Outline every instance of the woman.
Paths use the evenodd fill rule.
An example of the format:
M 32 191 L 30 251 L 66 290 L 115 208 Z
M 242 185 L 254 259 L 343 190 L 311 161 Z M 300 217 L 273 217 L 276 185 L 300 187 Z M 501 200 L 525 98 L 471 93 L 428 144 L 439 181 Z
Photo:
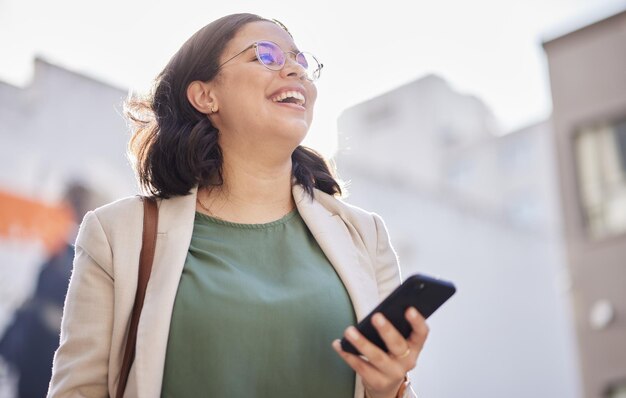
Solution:
M 137 127 L 130 145 L 141 185 L 160 200 L 158 236 L 154 263 L 139 324 L 136 353 L 124 396 L 133 397 L 257 396 L 262 397 L 413 397 L 404 375 L 414 367 L 428 332 L 424 319 L 411 308 L 406 315 L 414 330 L 407 341 L 379 313 L 374 322 L 390 351 L 383 352 L 349 326 L 363 317 L 400 282 L 399 268 L 381 218 L 339 201 L 340 188 L 320 155 L 299 145 L 311 125 L 316 95 L 315 81 L 322 67 L 312 55 L 299 52 L 284 25 L 249 14 L 235 14 L 216 20 L 196 33 L 177 52 L 156 80 L 154 92 L 147 102 L 130 101 L 130 110 Z M 56 353 L 49 395 L 99 397 L 116 391 L 136 284 L 143 215 L 141 202 L 137 197 L 120 200 L 86 215 L 77 239 L 75 265 L 66 301 L 60 347 Z M 345 329 L 345 336 L 365 357 L 360 357 L 342 351 L 336 339 Z

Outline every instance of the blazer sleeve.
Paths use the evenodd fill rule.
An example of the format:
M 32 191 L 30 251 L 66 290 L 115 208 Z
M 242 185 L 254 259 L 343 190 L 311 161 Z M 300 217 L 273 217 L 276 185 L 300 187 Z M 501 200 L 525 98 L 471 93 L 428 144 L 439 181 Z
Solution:
M 402 281 L 401 272 L 397 256 L 391 244 L 388 232 L 382 219 L 378 214 L 373 214 L 376 227 L 377 237 L 377 246 L 376 250 L 377 258 L 375 262 L 377 284 L 381 300 L 387 297 Z M 402 398 L 416 398 L 418 397 L 410 385 L 404 392 Z
M 60 345 L 55 354 L 51 380 L 47 397 L 108 397 L 108 361 L 111 342 L 113 315 L 113 303 L 114 295 L 111 248 L 104 230 L 96 214 L 90 211 L 85 217 L 78 233 L 73 269 L 66 298 L 61 328 Z
M 376 279 L 380 298 L 382 299 L 388 296 L 402 281 L 400 269 L 397 256 L 391 244 L 387 230 L 383 220 L 379 215 L 373 214 L 376 230 L 377 241 L 376 252 L 376 260 L 374 263 Z

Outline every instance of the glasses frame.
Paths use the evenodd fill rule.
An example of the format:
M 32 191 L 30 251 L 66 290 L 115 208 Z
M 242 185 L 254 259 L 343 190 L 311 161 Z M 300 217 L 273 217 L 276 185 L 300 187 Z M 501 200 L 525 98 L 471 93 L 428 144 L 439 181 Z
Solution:
M 309 78 L 305 72 L 306 79 L 310 81 L 315 81 L 319 79 L 322 70 L 324 66 L 314 55 L 309 52 L 304 52 L 300 51 L 296 52 L 292 51 L 285 51 L 277 44 L 271 41 L 266 40 L 262 40 L 253 43 L 245 48 L 222 63 L 218 66 L 217 70 L 221 69 L 226 64 L 240 55 L 252 48 L 254 48 L 257 61 L 267 69 L 275 71 L 282 70 L 287 62 L 288 54 L 292 54 L 294 57 L 294 61 L 300 66 L 304 68 L 297 60 L 298 56 L 301 55 L 309 56 L 313 58 L 319 66 L 312 74 L 313 78 Z M 262 62 L 258 50 L 259 44 L 263 43 L 268 43 L 275 46 L 282 52 L 285 60 L 279 68 L 274 69 Z

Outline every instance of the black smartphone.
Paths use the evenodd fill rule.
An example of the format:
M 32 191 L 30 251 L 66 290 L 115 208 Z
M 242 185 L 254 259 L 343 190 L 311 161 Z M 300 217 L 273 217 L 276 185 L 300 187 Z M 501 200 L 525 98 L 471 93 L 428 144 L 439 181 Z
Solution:
M 412 331 L 412 327 L 405 317 L 406 310 L 410 307 L 415 307 L 424 318 L 428 318 L 433 313 L 456 292 L 455 286 L 450 282 L 420 274 L 416 274 L 409 277 L 360 322 L 356 326 L 357 330 L 370 341 L 388 353 L 386 345 L 372 324 L 371 319 L 374 314 L 379 312 L 383 314 L 405 338 L 409 337 Z M 341 346 L 344 351 L 359 355 L 359 351 L 344 337 L 341 341 Z

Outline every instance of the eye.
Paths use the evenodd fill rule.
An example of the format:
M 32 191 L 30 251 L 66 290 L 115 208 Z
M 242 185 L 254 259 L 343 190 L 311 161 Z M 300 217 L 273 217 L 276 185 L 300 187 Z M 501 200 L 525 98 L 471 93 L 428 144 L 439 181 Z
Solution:
M 273 42 L 264 41 L 262 42 L 258 42 L 257 47 L 257 52 L 259 61 L 268 68 L 273 70 L 277 70 L 281 68 L 284 63 L 284 56 L 282 50 Z
M 277 62 L 274 56 L 271 52 L 265 52 L 263 53 L 259 53 L 259 60 L 264 64 L 270 66 L 276 64 Z

